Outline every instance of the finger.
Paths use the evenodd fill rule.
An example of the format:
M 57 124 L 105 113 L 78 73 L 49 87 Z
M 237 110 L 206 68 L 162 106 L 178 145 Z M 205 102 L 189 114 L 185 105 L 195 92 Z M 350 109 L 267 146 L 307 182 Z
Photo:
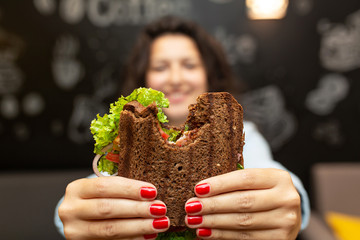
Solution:
M 68 185 L 67 191 L 78 191 L 78 196 L 83 199 L 92 198 L 127 198 L 137 200 L 145 200 L 154 199 L 157 193 L 155 186 L 150 183 L 145 182 L 116 176 L 117 177 L 101 177 L 89 179 L 81 179 L 74 182 Z
M 112 240 L 149 240 L 156 239 L 158 235 L 157 233 L 152 233 L 154 234 L 145 234 L 141 236 L 137 236 L 128 238 L 114 239 Z M 95 239 L 98 240 L 105 240 L 103 239 Z
M 95 199 L 88 199 L 80 201 L 77 201 L 75 208 L 79 209 L 77 212 L 77 216 L 79 219 L 92 220 L 108 219 L 117 218 L 159 218 L 165 216 L 167 210 L 166 206 L 163 202 L 159 201 L 137 201 L 128 199 L 106 198 L 97 198 Z
M 189 199 L 185 205 L 185 209 L 188 214 L 204 215 L 208 214 L 221 213 L 252 212 L 257 212 L 261 211 L 270 210 L 280 207 L 284 204 L 282 200 L 284 198 L 277 198 L 277 192 L 273 189 L 262 189 L 254 191 L 252 190 L 239 191 L 231 192 L 209 197 L 203 198 L 193 198 Z M 274 197 L 278 199 L 278 201 L 273 201 Z
M 274 188 L 279 181 L 279 175 L 289 174 L 285 171 L 277 169 L 245 169 L 243 170 L 239 170 L 209 178 L 201 181 L 195 186 L 195 192 L 198 197 L 206 197 L 215 195 L 226 192 L 230 192 L 238 190 L 266 189 Z
M 286 232 L 278 229 L 263 230 L 253 231 L 243 231 L 229 230 L 213 229 L 201 228 L 196 230 L 197 236 L 198 236 L 202 239 L 225 239 L 223 240 L 230 239 L 238 240 L 249 239 L 266 239 L 270 240 L 274 239 L 278 240 L 279 239 L 291 239 Z
M 253 213 L 234 213 L 216 214 L 200 216 L 187 215 L 185 221 L 187 225 L 191 228 L 197 228 L 201 227 L 210 228 L 220 229 L 239 230 L 259 230 L 264 229 L 287 228 L 291 228 L 297 224 L 299 216 L 297 212 L 293 211 L 288 211 L 281 209 L 278 209 L 270 211 Z
M 166 231 L 170 227 L 170 222 L 168 218 L 164 217 L 165 218 L 153 219 L 114 219 L 103 221 L 82 221 L 75 224 L 68 225 L 64 225 L 64 229 L 65 235 L 67 239 L 115 239 L 134 238 L 138 238 L 143 235 L 143 239 L 149 235 L 151 236 L 152 234 Z M 86 231 L 79 231 L 79 229 L 86 229 Z
M 140 236 L 136 236 L 128 238 L 114 239 L 112 240 L 150 240 L 155 239 L 159 236 L 158 235 L 157 233 L 154 233 L 150 234 L 145 234 Z M 105 240 L 103 239 L 97 239 L 100 240 Z
M 150 234 L 146 234 L 139 236 L 134 236 L 126 238 L 115 238 L 117 239 L 112 238 L 111 240 L 150 240 L 155 239 L 159 236 L 158 235 L 157 233 L 154 233 Z M 93 239 L 92 237 L 92 240 L 104 240 L 103 238 L 99 239 Z

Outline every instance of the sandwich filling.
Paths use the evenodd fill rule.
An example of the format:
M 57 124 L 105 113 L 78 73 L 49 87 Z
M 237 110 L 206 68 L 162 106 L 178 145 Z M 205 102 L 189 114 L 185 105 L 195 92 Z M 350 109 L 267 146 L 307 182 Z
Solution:
M 122 96 L 114 103 L 110 105 L 109 113 L 103 116 L 97 115 L 97 118 L 92 121 L 90 128 L 92 134 L 95 141 L 94 152 L 96 154 L 102 155 L 98 163 L 98 168 L 99 172 L 104 172 L 111 175 L 117 172 L 118 168 L 120 143 L 118 135 L 120 114 L 123 110 L 125 104 L 136 101 L 145 107 L 155 102 L 158 111 L 157 116 L 159 123 L 159 131 L 163 139 L 169 144 L 180 146 L 183 146 L 191 142 L 196 138 L 198 130 L 197 129 L 189 130 L 189 126 L 185 125 L 184 129 L 180 130 L 171 128 L 169 129 L 162 125 L 168 122 L 167 118 L 162 109 L 163 108 L 169 108 L 169 101 L 162 92 L 154 90 L 150 88 L 137 88 L 127 97 Z M 104 149 L 109 149 L 105 151 Z
M 94 171 L 105 172 L 111 174 L 116 173 L 120 176 L 146 181 L 154 183 L 158 190 L 158 198 L 164 201 L 169 207 L 168 215 L 171 220 L 171 232 L 158 234 L 157 239 L 185 240 L 196 239 L 196 234 L 194 230 L 189 231 L 185 229 L 183 206 L 186 200 L 194 196 L 192 187 L 198 179 L 202 179 L 231 171 L 242 168 L 243 159 L 242 154 L 244 135 L 242 121 L 242 108 L 229 93 L 204 93 L 197 98 L 197 103 L 189 106 L 189 114 L 184 126 L 177 128 L 172 128 L 167 125 L 167 119 L 162 110 L 163 107 L 168 107 L 169 103 L 162 93 L 151 89 L 141 88 L 135 90 L 130 96 L 121 98 L 110 106 L 110 112 L 102 117 L 97 114 L 97 119 L 93 120 L 90 128 L 95 140 L 95 150 L 96 155 L 93 162 Z
M 94 153 L 97 154 L 102 155 L 98 163 L 98 170 L 101 172 L 108 172 L 110 175 L 117 172 L 118 161 L 119 157 L 117 146 L 119 146 L 117 135 L 118 136 L 120 114 L 123 109 L 124 105 L 132 101 L 136 100 L 145 107 L 155 102 L 158 110 L 157 116 L 159 123 L 164 123 L 169 122 L 162 109 L 169 107 L 169 102 L 163 93 L 149 88 L 136 88 L 128 97 L 121 96 L 116 102 L 111 104 L 109 113 L 101 117 L 98 113 L 96 120 L 95 118 L 91 123 L 90 130 L 95 141 L 94 148 Z M 110 145 L 112 144 L 112 148 L 105 153 L 103 149 Z
M 198 129 L 197 128 L 195 129 L 189 130 L 187 125 L 185 125 L 185 129 L 181 131 L 179 131 L 178 130 L 175 138 L 163 138 L 168 142 L 166 143 L 178 146 L 184 146 L 194 141 L 194 139 L 196 139 L 198 133 Z M 176 130 L 171 129 L 170 131 L 176 131 Z
M 146 107 L 154 103 L 156 104 L 157 112 L 157 118 L 159 122 L 158 128 L 162 138 L 164 139 L 167 144 L 174 145 L 181 147 L 187 145 L 192 142 L 197 138 L 199 131 L 199 123 L 194 124 L 190 122 L 191 128 L 186 123 L 183 129 L 168 128 L 164 125 L 169 121 L 161 108 L 169 108 L 169 101 L 162 92 L 154 90 L 150 88 L 137 88 L 127 97 L 122 96 L 114 103 L 110 104 L 110 108 L 109 113 L 101 117 L 98 113 L 97 118 L 92 121 L 90 128 L 92 134 L 95 141 L 94 150 L 95 154 L 101 155 L 97 167 L 99 171 L 111 175 L 117 173 L 118 169 L 119 159 L 120 142 L 118 134 L 119 132 L 119 123 L 120 115 L 125 105 L 133 101 L 137 101 L 141 107 Z M 237 169 L 241 169 L 243 168 L 240 164 Z

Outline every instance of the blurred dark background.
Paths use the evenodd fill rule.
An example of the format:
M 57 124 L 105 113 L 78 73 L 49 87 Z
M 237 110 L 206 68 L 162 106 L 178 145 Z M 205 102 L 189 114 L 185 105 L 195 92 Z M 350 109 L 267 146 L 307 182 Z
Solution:
M 140 28 L 148 22 L 163 15 L 172 14 L 195 20 L 203 26 L 223 44 L 234 70 L 246 87 L 241 101 L 245 109 L 245 117 L 255 122 L 270 143 L 276 160 L 283 164 L 301 178 L 307 190 L 312 194 L 310 170 L 314 164 L 325 162 L 359 162 L 360 119 L 360 0 L 289 0 L 286 15 L 281 19 L 255 20 L 248 17 L 245 0 L 151 0 L 38 0 L 28 1 L 14 0 L 10 1 L 0 0 L 0 142 L 2 151 L 0 173 L 6 174 L 16 171 L 49 171 L 90 169 L 93 156 L 93 144 L 88 125 L 97 113 L 104 114 L 108 109 L 109 103 L 118 98 L 122 81 L 121 74 L 123 64 Z

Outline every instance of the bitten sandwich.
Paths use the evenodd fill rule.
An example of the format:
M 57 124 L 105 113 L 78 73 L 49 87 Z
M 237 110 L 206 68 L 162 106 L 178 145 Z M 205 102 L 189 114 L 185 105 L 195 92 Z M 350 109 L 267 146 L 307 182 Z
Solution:
M 157 198 L 165 202 L 172 229 L 185 227 L 184 219 L 186 214 L 184 210 L 185 201 L 194 196 L 194 186 L 198 182 L 209 177 L 222 174 L 242 168 L 243 164 L 242 152 L 244 143 L 243 124 L 243 109 L 231 94 L 225 92 L 211 93 L 204 93 L 197 98 L 197 103 L 189 106 L 189 114 L 185 123 L 179 127 L 171 127 L 166 125 L 167 120 L 161 108 L 168 106 L 168 102 L 162 93 L 151 89 L 141 88 L 135 90 L 130 96 L 121 98 L 111 106 L 110 114 L 103 117 L 98 116 L 92 123 L 91 130 L 96 141 L 95 146 L 95 153 L 101 156 L 98 166 L 100 171 L 106 171 L 112 174 L 116 171 L 120 176 L 149 182 L 155 185 L 158 191 Z

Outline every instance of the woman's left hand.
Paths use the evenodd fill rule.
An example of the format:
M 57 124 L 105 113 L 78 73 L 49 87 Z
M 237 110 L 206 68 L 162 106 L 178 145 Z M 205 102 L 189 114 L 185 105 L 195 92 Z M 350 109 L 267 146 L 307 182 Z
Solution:
M 283 170 L 273 169 L 243 169 L 206 179 L 198 183 L 195 187 L 196 198 L 189 199 L 185 206 L 188 215 L 185 220 L 187 225 L 191 228 L 197 228 L 197 234 L 200 238 L 211 239 L 281 239 L 292 240 L 296 238 L 300 229 L 301 223 L 301 202 L 299 194 L 293 184 L 289 173 Z

